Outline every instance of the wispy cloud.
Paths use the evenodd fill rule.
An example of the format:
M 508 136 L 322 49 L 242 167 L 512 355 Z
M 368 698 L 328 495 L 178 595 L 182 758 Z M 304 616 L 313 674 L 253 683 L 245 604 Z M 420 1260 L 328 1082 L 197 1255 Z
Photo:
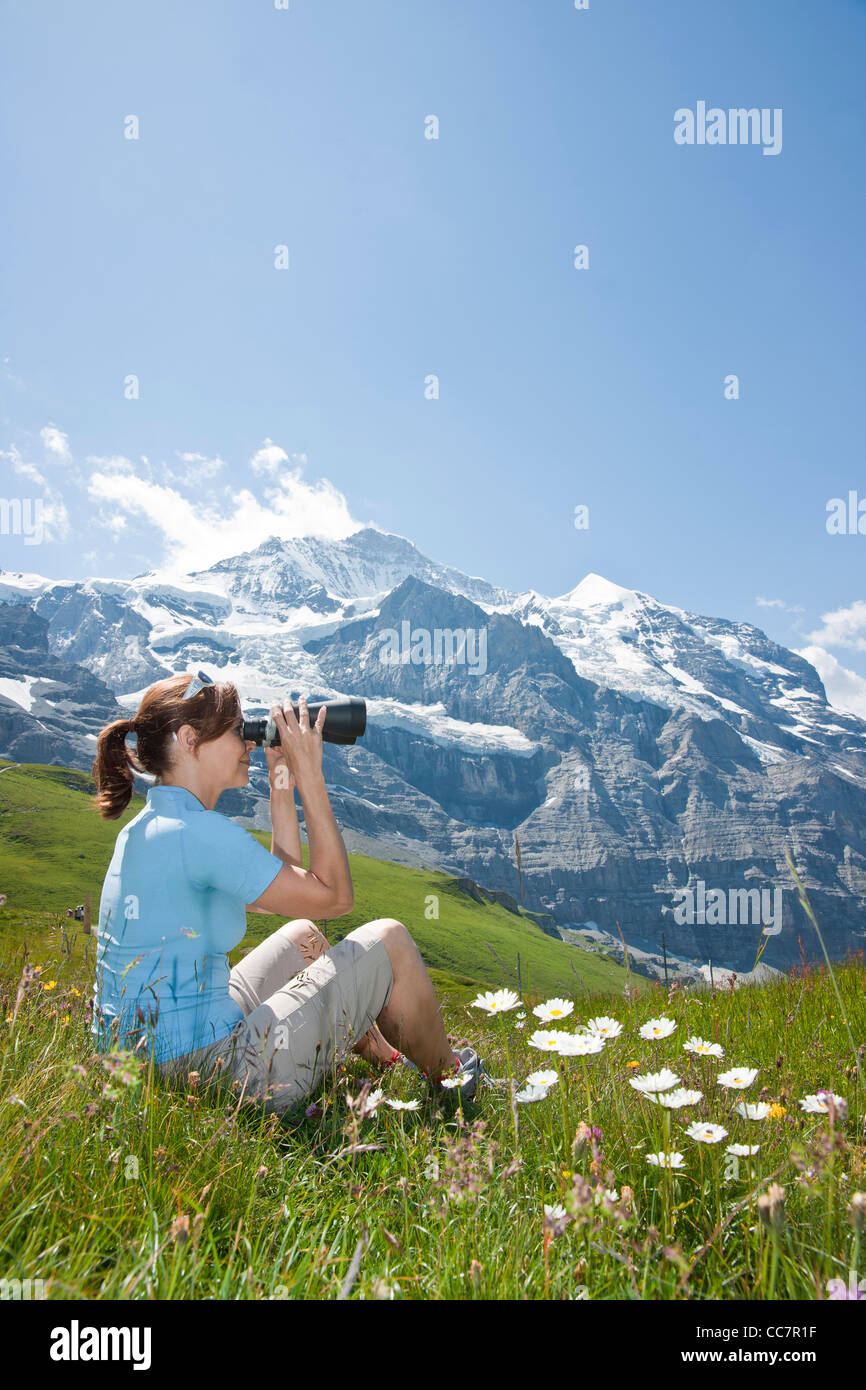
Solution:
M 757 596 L 755 601 L 758 607 L 763 607 L 776 608 L 788 612 L 799 614 L 805 612 L 805 608 L 801 605 L 792 605 L 781 599 L 769 599 Z
M 71 461 L 71 456 L 69 445 L 68 436 L 53 426 L 48 425 L 39 432 L 47 451 L 64 461 Z
M 41 489 L 39 496 L 41 503 L 41 527 L 43 539 L 47 541 L 61 541 L 68 537 L 70 529 L 69 516 L 62 494 L 45 476 L 41 467 L 24 458 L 18 448 L 13 444 L 9 450 L 0 450 L 0 458 L 8 460 L 14 473 L 32 485 L 30 491 L 35 500 L 37 491 Z

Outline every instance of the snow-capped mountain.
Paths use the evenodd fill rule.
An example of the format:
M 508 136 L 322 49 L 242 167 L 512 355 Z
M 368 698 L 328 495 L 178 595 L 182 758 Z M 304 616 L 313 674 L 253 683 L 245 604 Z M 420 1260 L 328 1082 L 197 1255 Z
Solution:
M 700 881 L 723 893 L 756 886 L 784 888 L 786 923 L 770 940 L 763 959 L 780 963 L 799 958 L 798 931 L 810 956 L 818 947 L 790 889 L 784 849 L 794 851 L 837 954 L 863 941 L 866 877 L 866 723 L 830 708 L 815 668 L 752 626 L 694 615 L 591 574 L 560 598 L 513 593 L 428 560 L 408 540 L 366 528 L 341 541 L 270 539 L 255 549 L 184 577 L 152 572 L 129 580 L 58 581 L 0 571 L 0 753 L 21 761 L 58 760 L 89 769 L 97 729 L 136 704 L 144 688 L 162 676 L 203 666 L 217 679 L 234 680 L 250 713 L 291 692 L 363 695 L 368 701 L 368 735 L 351 749 L 326 749 L 326 768 L 340 822 L 361 846 L 412 862 L 423 859 L 516 895 L 515 833 L 520 840 L 526 904 L 570 926 L 590 921 L 607 930 L 621 922 L 628 941 L 656 950 L 664 927 L 667 950 L 747 970 L 761 939 L 761 925 L 677 924 L 671 910 L 674 893 Z M 263 764 L 246 792 L 226 794 L 226 812 L 265 822 Z M 448 643 L 457 632 L 468 634 L 463 652 Z

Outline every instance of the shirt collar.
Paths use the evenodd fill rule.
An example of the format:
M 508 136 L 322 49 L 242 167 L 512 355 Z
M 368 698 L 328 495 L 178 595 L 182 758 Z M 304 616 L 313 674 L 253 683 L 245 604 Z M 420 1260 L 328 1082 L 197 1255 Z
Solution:
M 185 787 L 167 784 L 156 783 L 149 788 L 146 795 L 146 802 L 158 802 L 166 800 L 178 800 L 193 810 L 203 811 L 207 809 L 195 794 Z

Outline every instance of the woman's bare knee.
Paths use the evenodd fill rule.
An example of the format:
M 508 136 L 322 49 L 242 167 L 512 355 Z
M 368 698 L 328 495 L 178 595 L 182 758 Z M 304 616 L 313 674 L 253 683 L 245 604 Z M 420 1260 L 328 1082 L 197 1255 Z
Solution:
M 296 919 L 284 924 L 280 930 L 296 947 L 308 965 L 325 953 L 329 947 L 329 943 L 322 933 L 310 919 Z
M 394 968 L 409 956 L 415 956 L 419 955 L 417 946 L 405 925 L 395 919 L 382 918 L 368 924 L 375 929 L 377 935 L 384 945 Z

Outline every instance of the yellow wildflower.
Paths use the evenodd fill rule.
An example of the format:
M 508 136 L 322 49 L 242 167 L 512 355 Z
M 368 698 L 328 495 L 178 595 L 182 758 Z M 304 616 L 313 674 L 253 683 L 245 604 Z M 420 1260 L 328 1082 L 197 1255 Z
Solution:
M 782 1118 L 787 1113 L 785 1107 L 778 1102 L 774 1102 L 770 1106 L 768 1113 L 768 1117 L 777 1118 Z
M 43 982 L 43 988 L 48 991 L 53 989 L 56 987 L 57 981 L 55 980 L 51 980 Z

